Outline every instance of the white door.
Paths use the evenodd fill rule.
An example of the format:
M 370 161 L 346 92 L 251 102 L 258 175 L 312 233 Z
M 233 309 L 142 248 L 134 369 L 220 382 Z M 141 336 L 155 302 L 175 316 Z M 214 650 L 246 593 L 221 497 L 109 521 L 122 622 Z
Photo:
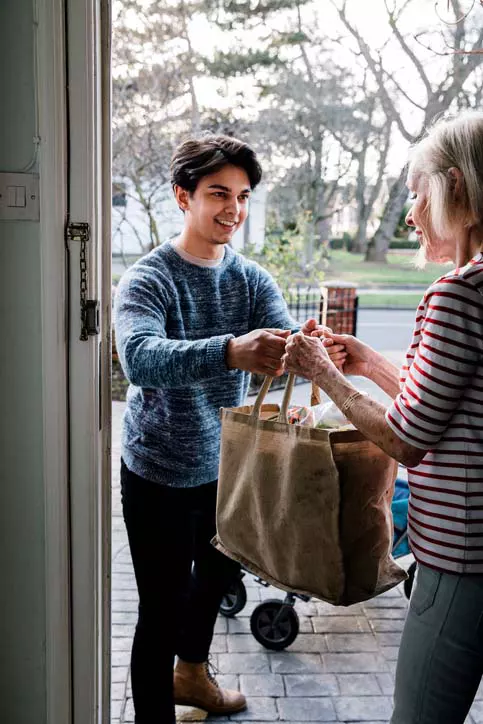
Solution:
M 67 238 L 69 304 L 68 339 L 71 567 L 72 693 L 72 724 L 98 724 L 109 721 L 110 621 L 109 579 L 110 563 L 110 345 L 111 259 L 110 236 L 111 189 L 110 164 L 110 0 L 66 0 L 67 76 L 68 217 Z

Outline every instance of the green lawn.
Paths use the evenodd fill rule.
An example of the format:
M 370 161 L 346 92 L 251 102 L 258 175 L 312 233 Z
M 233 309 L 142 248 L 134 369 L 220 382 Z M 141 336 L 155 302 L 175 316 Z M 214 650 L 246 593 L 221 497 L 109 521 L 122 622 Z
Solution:
M 331 250 L 330 255 L 329 266 L 325 273 L 325 281 L 338 280 L 354 282 L 363 287 L 407 286 L 418 286 L 425 287 L 448 270 L 447 266 L 435 264 L 428 264 L 424 270 L 415 269 L 412 263 L 412 254 L 391 253 L 387 255 L 387 263 L 383 264 L 364 261 L 363 255 L 350 253 L 344 250 Z
M 387 254 L 387 264 L 365 262 L 362 254 L 352 254 L 344 250 L 330 250 L 329 266 L 325 271 L 325 281 L 340 280 L 357 283 L 361 287 L 369 288 L 371 287 L 378 288 L 398 286 L 409 286 L 426 287 L 437 278 L 446 272 L 449 267 L 442 265 L 430 264 L 423 270 L 416 269 L 412 263 L 413 254 L 393 252 Z M 116 284 L 124 268 L 120 260 L 116 258 L 113 262 L 113 280 Z M 368 304 L 378 305 L 377 300 L 373 301 L 368 297 Z M 128 262 L 132 264 L 136 257 L 128 257 Z M 410 305 L 409 298 L 406 303 Z M 395 301 L 393 305 L 399 304 Z
M 422 297 L 422 292 L 417 293 L 405 294 L 393 293 L 395 294 L 379 294 L 363 293 L 358 295 L 358 303 L 360 308 L 375 307 L 385 309 L 416 309 Z

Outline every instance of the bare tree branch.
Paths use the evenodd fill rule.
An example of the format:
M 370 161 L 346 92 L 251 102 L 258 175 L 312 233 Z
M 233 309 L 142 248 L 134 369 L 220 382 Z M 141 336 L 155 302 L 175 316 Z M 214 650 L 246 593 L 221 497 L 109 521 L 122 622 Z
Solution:
M 431 85 L 422 63 L 409 46 L 399 29 L 396 19 L 389 9 L 387 2 L 387 0 L 384 0 L 385 5 L 388 16 L 388 21 L 394 35 L 397 39 L 404 52 L 413 64 L 426 90 L 428 99 L 432 92 Z M 399 20 L 400 15 L 398 17 Z
M 401 115 L 396 108 L 394 103 L 386 88 L 384 81 L 384 75 L 381 66 L 376 63 L 367 44 L 361 35 L 357 30 L 349 21 L 345 12 L 345 1 L 340 9 L 334 0 L 329 0 L 338 13 L 343 24 L 354 38 L 357 42 L 363 56 L 374 77 L 378 84 L 381 98 L 381 102 L 387 117 L 394 121 L 397 125 L 401 134 L 407 141 L 412 142 L 415 140 L 414 136 L 407 130 L 402 120 Z
M 302 41 L 299 45 L 306 69 L 308 77 L 311 83 L 314 84 L 314 78 L 311 65 L 303 42 Z M 298 29 L 300 34 L 303 34 L 302 23 L 301 10 L 299 1 L 297 3 L 297 11 Z
M 439 12 L 439 0 L 436 0 L 434 7 L 436 15 L 440 21 L 447 25 L 453 25 L 455 26 L 462 22 L 469 16 L 473 9 L 475 5 L 475 0 L 472 0 L 472 4 L 470 8 L 466 13 L 462 13 L 459 7 L 459 3 L 456 3 L 451 0 L 448 0 L 448 7 L 450 3 L 453 5 L 453 9 L 455 9 L 455 5 L 458 6 L 455 15 L 455 21 L 452 22 L 447 20 L 443 19 Z
M 425 112 L 426 105 L 422 105 L 411 98 L 408 94 L 396 80 L 393 74 L 386 70 L 387 69 L 382 68 L 383 76 L 393 84 L 398 92 L 404 98 L 412 105 L 419 110 Z

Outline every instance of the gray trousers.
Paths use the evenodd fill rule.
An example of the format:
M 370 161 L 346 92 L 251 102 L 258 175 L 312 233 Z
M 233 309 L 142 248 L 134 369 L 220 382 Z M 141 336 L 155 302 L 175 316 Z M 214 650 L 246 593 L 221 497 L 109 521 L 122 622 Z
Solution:
M 483 575 L 458 575 L 438 572 L 428 567 L 420 565 L 404 629 L 397 663 L 394 708 L 391 724 L 463 724 L 473 701 L 483 673 Z

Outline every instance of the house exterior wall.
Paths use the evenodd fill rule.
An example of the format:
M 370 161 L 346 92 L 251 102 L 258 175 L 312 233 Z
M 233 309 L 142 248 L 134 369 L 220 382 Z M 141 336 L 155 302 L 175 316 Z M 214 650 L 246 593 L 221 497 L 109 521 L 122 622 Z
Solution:
M 45 527 L 43 464 L 43 437 L 41 283 L 40 223 L 32 221 L 0 221 L 0 322 L 1 336 L 0 377 L 2 389 L 0 412 L 0 562 L 2 592 L 0 596 L 0 721 L 10 724 L 45 724 L 46 719 Z M 37 133 L 34 21 L 34 0 L 1 0 L 0 10 L 0 172 L 39 171 L 35 156 L 35 139 Z
M 140 255 L 148 250 L 151 242 L 148 215 L 136 197 L 134 190 L 128 180 L 120 180 L 127 192 L 124 201 L 124 205 L 113 204 L 112 211 L 112 246 L 113 254 L 136 255 Z M 250 202 L 249 218 L 243 227 L 234 234 L 231 245 L 237 250 L 241 252 L 247 244 L 252 244 L 259 250 L 263 247 L 265 236 L 265 226 L 267 191 L 267 187 L 262 183 L 253 193 Z M 161 241 L 178 235 L 183 227 L 183 214 L 178 207 L 170 184 L 165 184 L 157 191 L 153 204 L 154 209 L 153 214 Z

